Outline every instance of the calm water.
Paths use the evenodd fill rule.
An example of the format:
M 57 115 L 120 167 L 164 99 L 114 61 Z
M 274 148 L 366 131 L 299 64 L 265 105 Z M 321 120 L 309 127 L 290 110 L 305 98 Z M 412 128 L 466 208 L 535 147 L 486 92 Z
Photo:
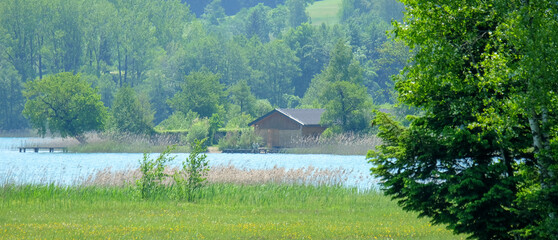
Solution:
M 7 182 L 25 183 L 52 182 L 60 184 L 71 184 L 99 170 L 110 168 L 114 170 L 122 170 L 139 167 L 139 161 L 143 155 L 139 153 L 61 153 L 35 152 L 20 153 L 17 148 L 27 141 L 33 141 L 37 139 L 21 138 L 0 138 L 0 184 Z M 353 171 L 345 184 L 363 189 L 371 188 L 376 186 L 376 180 L 369 176 L 370 163 L 369 165 L 364 156 L 350 156 L 314 154 L 310 155 L 288 154 L 207 154 L 210 166 L 231 165 L 241 168 L 250 169 L 269 169 L 275 166 L 289 169 L 307 167 L 311 166 L 323 169 L 333 169 L 342 168 Z M 186 158 L 188 154 L 173 154 L 178 157 L 171 165 L 177 165 Z

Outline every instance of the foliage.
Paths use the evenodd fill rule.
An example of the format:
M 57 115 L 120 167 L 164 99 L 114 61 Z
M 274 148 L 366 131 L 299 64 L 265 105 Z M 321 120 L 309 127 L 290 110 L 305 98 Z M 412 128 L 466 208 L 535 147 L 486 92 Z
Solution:
M 169 176 L 165 172 L 166 164 L 174 160 L 176 156 L 169 156 L 174 147 L 167 147 L 167 149 L 160 154 L 156 159 L 151 159 L 150 154 L 146 153 L 143 154 L 143 159 L 139 161 L 140 165 L 141 178 L 136 181 L 136 185 L 142 199 L 148 199 L 152 197 L 157 195 L 162 190 L 164 182 L 163 181 Z
M 23 109 L 25 100 L 21 92 L 22 88 L 22 84 L 20 78 L 14 68 L 5 61 L 0 59 L 0 123 L 1 121 L 0 129 L 6 130 L 9 129 L 20 129 L 26 127 L 26 122 L 21 113 Z
M 555 20 L 556 6 L 553 1 L 475 1 L 434 3 L 430 1 L 406 0 L 407 10 L 404 22 L 397 23 L 394 33 L 415 52 L 412 62 L 397 79 L 396 86 L 401 102 L 423 110 L 423 115 L 412 117 L 408 128 L 403 127 L 382 114 L 378 114 L 375 120 L 385 144 L 367 155 L 374 164 L 372 172 L 382 179 L 385 193 L 398 200 L 404 209 L 419 212 L 421 216 L 431 217 L 434 224 L 447 224 L 455 233 L 466 233 L 477 239 L 555 239 L 558 235 L 555 225 L 558 208 L 556 204 L 557 182 L 556 123 L 556 64 L 540 64 L 554 61 L 558 55 L 553 47 L 558 41 L 556 33 L 558 25 Z
M 223 150 L 226 149 L 252 149 L 257 148 L 262 145 L 262 140 L 261 136 L 260 136 L 255 133 L 253 128 L 248 128 L 238 131 L 239 130 L 232 131 L 228 131 L 225 136 L 219 140 L 219 149 Z
M 247 113 L 253 115 L 255 111 L 255 105 L 257 100 L 253 94 L 252 95 L 251 89 L 246 80 L 242 80 L 237 83 L 228 89 L 229 97 L 232 103 L 238 105 L 240 108 L 240 113 Z
M 210 124 L 208 120 L 206 119 L 196 119 L 192 124 L 188 131 L 188 133 L 186 136 L 186 141 L 192 146 L 196 146 L 197 142 L 207 138 L 209 136 Z
M 239 114 L 230 119 L 229 120 L 226 125 L 225 128 L 228 129 L 239 129 L 246 128 L 250 127 L 247 125 L 255 119 L 250 115 L 246 114 Z
M 23 112 L 24 116 L 29 119 L 33 127 L 38 129 L 39 134 L 43 135 L 46 134 L 47 130 L 53 133 L 58 133 L 63 137 L 70 136 L 76 138 L 81 143 L 85 143 L 84 133 L 88 131 L 100 130 L 104 127 L 104 123 L 107 113 L 106 109 L 100 99 L 100 95 L 84 80 L 78 75 L 74 75 L 71 73 L 60 73 L 29 82 L 25 84 L 24 96 L 27 98 Z
M 194 112 L 190 111 L 186 114 L 183 113 L 179 111 L 175 112 L 174 113 L 164 120 L 158 125 L 155 128 L 160 131 L 175 130 L 188 130 L 191 126 L 192 124 L 195 120 L 200 118 L 199 114 Z
M 209 118 L 208 139 L 209 137 L 208 144 L 211 145 L 212 145 L 216 143 L 215 140 L 215 135 L 216 135 L 219 128 L 223 127 L 223 122 L 221 118 L 218 114 L 214 114 Z
M 153 117 L 153 113 L 150 108 L 150 105 L 148 101 L 142 103 L 132 88 L 128 87 L 123 87 L 118 90 L 111 110 L 112 118 L 112 124 L 116 131 L 137 134 L 152 134 L 154 131 L 152 125 Z
M 225 95 L 224 86 L 219 83 L 220 75 L 218 74 L 214 74 L 206 70 L 198 72 L 194 72 L 185 77 L 185 78 L 181 85 L 181 91 L 174 95 L 174 97 L 168 100 L 169 104 L 174 110 L 186 113 L 190 111 L 198 113 L 202 117 L 210 117 L 212 114 L 217 113 L 222 109 Z
M 306 12 L 306 7 L 308 3 L 308 0 L 286 0 L 285 6 L 286 5 L 289 12 L 289 23 L 292 28 L 295 28 L 304 23 L 308 22 L 309 20 L 308 14 Z
M 361 132 L 368 129 L 368 124 L 370 120 L 369 115 L 370 108 L 372 107 L 372 102 L 369 96 L 366 92 L 366 88 L 350 82 L 344 81 L 341 81 L 330 84 L 323 94 L 321 99 L 325 104 L 325 111 L 322 117 L 321 123 L 327 125 L 337 125 L 347 132 Z
M 207 180 L 206 175 L 210 169 L 208 164 L 207 155 L 203 153 L 207 150 L 204 143 L 207 139 L 203 139 L 201 140 L 196 140 L 192 145 L 192 149 L 187 159 L 182 164 L 182 169 L 173 175 L 180 198 L 184 198 L 191 202 L 201 197 L 200 190 L 205 185 Z
M 328 66 L 319 74 L 313 78 L 308 89 L 305 94 L 303 100 L 302 99 L 303 104 L 316 107 L 322 107 L 323 103 L 322 97 L 332 83 L 343 81 L 358 84 L 362 84 L 362 69 L 359 62 L 355 59 L 350 46 L 348 46 L 341 40 L 339 40 L 332 51 L 330 60 Z

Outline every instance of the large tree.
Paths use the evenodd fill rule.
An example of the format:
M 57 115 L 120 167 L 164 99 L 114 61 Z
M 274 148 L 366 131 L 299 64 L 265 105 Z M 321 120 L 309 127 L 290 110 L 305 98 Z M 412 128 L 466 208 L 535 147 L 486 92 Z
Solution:
M 151 108 L 151 106 L 146 97 L 144 101 L 142 101 L 131 87 L 121 87 L 116 93 L 115 99 L 111 111 L 111 115 L 112 117 L 111 122 L 116 131 L 137 134 L 149 134 L 153 133 L 153 124 L 154 114 Z
M 84 133 L 88 131 L 101 130 L 104 126 L 104 122 L 106 118 L 107 114 L 106 108 L 101 101 L 101 96 L 83 79 L 78 75 L 74 75 L 71 73 L 61 73 L 54 75 L 50 75 L 42 79 L 38 79 L 25 84 L 24 96 L 27 98 L 23 111 L 23 115 L 30 120 L 31 125 L 38 130 L 39 134 L 45 135 L 47 130 L 53 133 L 57 133 L 64 137 L 74 137 L 81 143 L 85 143 L 85 138 Z
M 175 94 L 174 97 L 168 100 L 169 104 L 174 110 L 183 112 L 185 114 L 191 111 L 197 113 L 202 117 L 210 117 L 214 114 L 224 109 L 223 104 L 224 106 L 225 93 L 223 85 L 219 83 L 220 75 L 212 73 L 206 70 L 204 70 L 197 72 L 193 72 L 189 75 L 185 77 L 184 81 L 181 85 L 181 91 Z
M 322 117 L 321 122 L 326 125 L 335 126 L 339 126 L 343 131 L 350 132 L 360 132 L 368 128 L 368 122 L 370 121 L 369 114 L 372 103 L 370 96 L 367 92 L 366 88 L 360 85 L 346 81 L 337 81 L 339 82 L 332 83 L 327 87 L 321 97 L 324 104 L 325 111 Z
M 558 71 L 556 66 L 558 37 L 557 5 L 552 1 L 537 0 L 447 1 L 406 0 L 406 16 L 403 22 L 397 24 L 394 33 L 416 53 L 410 64 L 398 78 L 396 86 L 401 101 L 422 110 L 424 114 L 412 118 L 411 126 L 404 128 L 380 112 L 374 122 L 379 125 L 384 144 L 368 156 L 374 164 L 373 173 L 381 178 L 385 193 L 393 197 L 407 210 L 418 211 L 420 215 L 430 217 L 435 224 L 446 224 L 457 233 L 465 233 L 479 239 L 510 239 L 515 238 L 558 239 L 557 207 L 558 201 L 557 175 L 558 167 L 558 144 L 556 113 L 558 109 L 557 85 Z

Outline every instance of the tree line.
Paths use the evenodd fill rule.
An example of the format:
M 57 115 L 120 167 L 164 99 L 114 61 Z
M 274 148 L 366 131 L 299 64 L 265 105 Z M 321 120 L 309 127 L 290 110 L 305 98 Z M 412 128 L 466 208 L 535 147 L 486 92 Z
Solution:
M 26 99 L 23 93 L 25 83 L 64 72 L 70 72 L 83 78 L 98 92 L 105 107 L 113 109 L 120 88 L 130 87 L 145 108 L 144 118 L 151 127 L 162 124 L 171 129 L 173 120 L 196 114 L 201 118 L 219 115 L 223 125 L 241 125 L 275 107 L 309 107 L 322 108 L 346 99 L 334 100 L 335 91 L 351 91 L 360 98 L 357 112 L 361 119 L 370 118 L 358 112 L 372 104 L 393 103 L 394 99 L 389 76 L 399 71 L 408 57 L 408 51 L 404 45 L 389 41 L 384 32 L 392 27 L 389 22 L 393 18 L 401 17 L 402 5 L 393 0 L 344 0 L 339 24 L 314 26 L 305 10 L 308 0 L 287 0 L 265 5 L 257 1 L 239 1 L 244 8 L 229 12 L 232 4 L 214 0 L 204 6 L 203 13 L 194 14 L 190 9 L 199 5 L 199 1 L 125 0 L 43 0 L 37 1 L 7 0 L 0 3 L 0 130 L 28 128 L 29 122 L 22 113 Z M 355 131 L 366 131 L 365 126 L 338 119 L 339 113 L 331 112 L 329 122 L 344 124 L 344 129 Z M 339 85 L 353 85 L 349 87 L 334 86 Z M 393 16 L 386 15 L 390 10 Z

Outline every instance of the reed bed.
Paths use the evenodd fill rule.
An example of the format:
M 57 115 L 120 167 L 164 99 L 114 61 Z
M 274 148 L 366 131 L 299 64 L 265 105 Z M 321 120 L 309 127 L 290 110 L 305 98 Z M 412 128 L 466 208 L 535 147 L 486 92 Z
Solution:
M 285 149 L 286 153 L 305 154 L 326 154 L 349 155 L 366 155 L 369 150 L 373 149 L 381 143 L 381 139 L 374 135 L 362 135 L 350 133 L 345 133 L 343 134 L 339 134 L 329 137 L 322 137 L 318 136 L 314 137 L 308 137 L 293 139 L 290 145 L 290 148 Z
M 305 168 L 289 169 L 275 166 L 270 169 L 245 169 L 230 165 L 212 166 L 206 177 L 209 184 L 225 184 L 248 185 L 276 184 L 299 185 L 332 186 L 342 186 L 352 172 L 353 171 L 341 168 L 333 169 L 321 169 L 310 166 Z M 84 186 L 93 186 L 120 187 L 134 184 L 141 176 L 139 169 L 131 169 L 120 171 L 114 171 L 110 168 L 97 171 L 82 179 L 77 181 L 78 184 Z M 177 172 L 179 168 L 168 168 L 164 171 L 169 176 Z M 174 184 L 172 178 L 168 178 L 163 184 L 169 186 Z
M 32 137 L 38 137 L 38 135 L 36 131 L 31 129 L 19 129 L 17 130 L 0 130 L 0 137 L 13 138 Z
M 45 138 L 32 138 L 24 141 L 21 146 L 28 147 L 38 147 L 42 146 L 55 147 L 67 147 L 72 152 L 103 153 L 124 152 L 133 153 L 154 152 L 161 152 L 171 145 L 178 145 L 174 152 L 186 152 L 190 150 L 182 140 L 178 134 L 165 134 L 143 135 L 113 132 L 90 132 L 85 135 L 88 144 L 80 144 L 75 138 L 63 138 L 54 136 Z

